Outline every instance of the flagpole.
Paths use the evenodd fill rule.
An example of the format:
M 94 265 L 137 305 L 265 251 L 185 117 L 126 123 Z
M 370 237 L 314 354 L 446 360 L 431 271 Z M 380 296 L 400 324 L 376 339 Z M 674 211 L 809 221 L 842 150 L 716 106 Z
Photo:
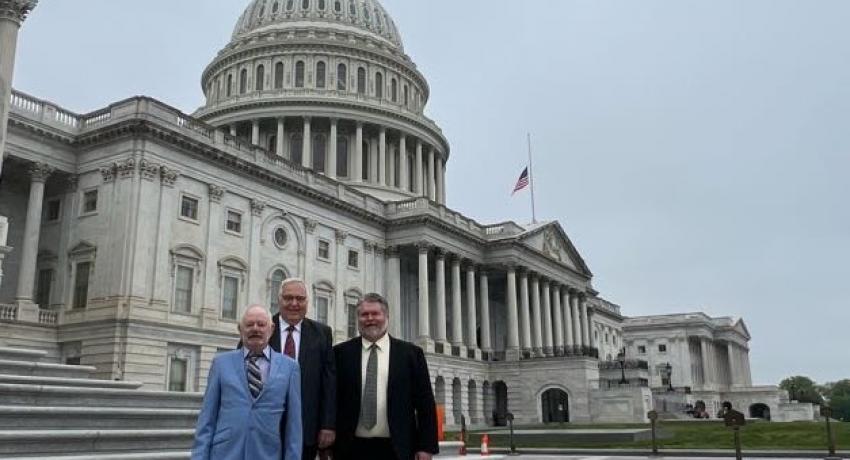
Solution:
M 531 198 L 532 218 L 532 223 L 537 224 L 535 207 L 534 190 L 534 180 L 532 160 L 531 138 L 530 131 L 527 135 L 528 146 L 529 168 L 529 180 L 531 188 L 531 192 L 530 194 Z

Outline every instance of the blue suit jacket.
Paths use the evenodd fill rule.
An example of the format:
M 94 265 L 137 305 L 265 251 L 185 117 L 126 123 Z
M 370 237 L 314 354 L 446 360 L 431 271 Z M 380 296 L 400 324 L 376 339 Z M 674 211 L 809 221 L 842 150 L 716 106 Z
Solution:
M 250 395 L 242 349 L 218 354 L 213 361 L 201 410 L 197 424 L 192 460 L 301 460 L 302 450 L 300 372 L 297 362 L 272 350 L 268 378 L 264 381 L 263 389 L 256 400 Z M 285 446 L 281 445 L 281 437 L 285 438 Z M 281 436 L 278 427 L 286 430 Z

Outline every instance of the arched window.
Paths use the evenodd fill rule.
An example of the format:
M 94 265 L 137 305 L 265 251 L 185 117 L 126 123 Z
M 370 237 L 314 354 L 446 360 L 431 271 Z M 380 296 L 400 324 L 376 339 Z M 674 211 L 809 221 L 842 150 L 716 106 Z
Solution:
M 310 6 L 310 0 L 302 0 L 302 10 L 309 10 Z
M 363 14 L 366 24 L 371 24 L 371 17 L 370 12 L 368 8 L 363 8 Z
M 408 85 L 405 85 L 403 89 L 403 98 L 404 104 L 405 106 L 409 106 L 409 89 Z
M 283 87 L 284 77 L 284 66 L 283 62 L 279 62 L 275 64 L 274 89 L 280 89 Z
M 302 61 L 297 61 L 295 68 L 295 86 L 299 88 L 304 87 L 305 63 Z
M 284 279 L 286 275 L 282 269 L 277 269 L 279 270 L 275 270 L 270 279 L 269 286 L 269 303 L 270 311 L 275 312 L 279 311 L 279 302 L 278 297 L 280 286 Z
M 326 65 L 324 61 L 319 61 L 316 65 L 316 88 L 325 88 L 326 84 Z
M 349 3 L 349 14 L 352 16 L 356 16 L 357 12 L 356 11 L 356 5 L 354 0 L 350 0 Z
M 335 0 L 334 8 L 335 12 L 340 13 L 342 9 L 342 4 L 341 0 Z
M 348 138 L 343 136 L 338 136 L 337 141 L 337 158 L 336 173 L 338 177 L 348 177 L 349 173 L 348 172 L 349 155 L 348 148 Z
M 301 134 L 293 134 L 290 140 L 290 159 L 293 164 L 301 165 L 302 161 L 303 137 Z
M 226 90 L 226 94 L 227 98 L 232 96 L 233 86 L 233 75 L 229 74 L 227 78 Z
M 375 95 L 378 99 L 382 99 L 383 97 L 383 77 L 382 73 L 378 72 L 377 72 L 375 76 Z
M 256 70 L 255 83 L 255 91 L 262 91 L 264 88 L 265 74 L 265 70 L 264 65 L 259 65 Z
M 339 63 L 337 70 L 337 90 L 344 91 L 347 87 L 347 68 L 345 64 Z
M 412 155 L 407 155 L 408 169 L 408 191 L 414 191 L 415 181 L 415 169 L 414 167 L 415 159 Z
M 326 0 L 318 0 L 318 8 L 320 11 L 324 11 L 326 7 Z
M 398 100 L 398 83 L 396 79 L 392 77 L 391 82 L 391 101 L 393 102 L 397 102 Z
M 359 67 L 357 74 L 357 90 L 358 94 L 366 94 L 366 71 L 364 67 Z
M 273 5 L 272 9 L 272 13 L 275 14 L 279 11 L 279 2 L 276 1 Z
M 327 150 L 326 146 L 327 144 L 325 135 L 317 134 L 313 136 L 312 143 L 312 154 L 313 170 L 316 172 L 325 173 L 326 158 Z
M 248 74 L 247 69 L 242 69 L 240 73 L 240 75 L 239 90 L 240 94 L 244 94 L 247 90 L 247 84 Z
M 287 0 L 286 7 L 286 8 L 288 11 L 292 11 L 294 7 L 294 0 Z

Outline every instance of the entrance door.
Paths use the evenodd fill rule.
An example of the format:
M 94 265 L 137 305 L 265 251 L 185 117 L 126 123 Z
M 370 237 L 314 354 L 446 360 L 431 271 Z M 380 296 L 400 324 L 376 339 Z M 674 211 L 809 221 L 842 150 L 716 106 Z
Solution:
M 507 396 L 507 385 L 502 381 L 498 381 L 494 383 L 493 387 L 495 395 L 495 407 L 493 411 L 493 421 L 495 426 L 507 426 L 508 401 Z
M 541 398 L 543 423 L 564 423 L 569 422 L 569 413 L 568 396 L 566 392 L 560 389 L 552 388 L 544 392 Z

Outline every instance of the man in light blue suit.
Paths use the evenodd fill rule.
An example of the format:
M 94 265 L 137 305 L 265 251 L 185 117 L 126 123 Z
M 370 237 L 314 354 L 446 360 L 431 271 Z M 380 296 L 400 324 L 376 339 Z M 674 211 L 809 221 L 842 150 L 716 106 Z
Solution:
M 301 460 L 302 444 L 300 371 L 297 362 L 272 350 L 268 345 L 274 326 L 266 307 L 254 305 L 247 309 L 239 324 L 239 331 L 244 345 L 242 349 L 218 354 L 213 361 L 201 410 L 197 423 L 192 460 Z M 278 427 L 286 431 L 280 434 Z

